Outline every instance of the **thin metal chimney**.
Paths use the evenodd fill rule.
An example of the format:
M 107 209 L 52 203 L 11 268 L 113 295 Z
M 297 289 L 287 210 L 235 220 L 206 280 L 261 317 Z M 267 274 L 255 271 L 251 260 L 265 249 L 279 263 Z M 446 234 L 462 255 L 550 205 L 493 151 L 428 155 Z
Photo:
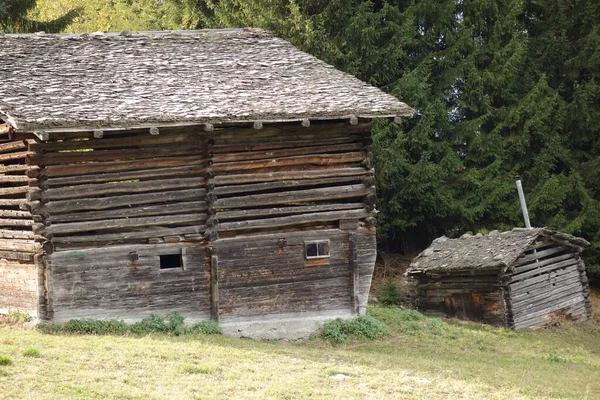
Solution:
M 515 177 L 517 189 L 521 206 L 524 220 L 526 228 L 531 229 L 531 225 L 528 213 L 526 202 L 522 185 L 519 175 L 516 175 Z

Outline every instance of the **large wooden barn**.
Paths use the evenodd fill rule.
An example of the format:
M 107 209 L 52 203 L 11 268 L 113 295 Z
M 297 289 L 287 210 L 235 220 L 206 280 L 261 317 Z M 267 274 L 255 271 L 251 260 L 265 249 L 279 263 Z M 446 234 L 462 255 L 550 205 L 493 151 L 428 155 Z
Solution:
M 542 228 L 526 229 L 517 228 L 510 231 L 501 233 L 494 231 L 487 235 L 466 235 L 458 239 L 438 238 L 412 262 L 408 275 L 413 279 L 416 286 L 416 304 L 424 312 L 431 315 L 473 320 L 514 329 L 552 326 L 564 320 L 583 320 L 592 316 L 592 308 L 584 263 L 579 254 L 589 243 L 583 239 Z
M 3 58 L 0 68 L 0 311 L 20 310 L 46 320 L 63 321 L 74 318 L 123 319 L 129 322 L 153 314 L 181 313 L 189 322 L 208 319 L 218 321 L 231 334 L 270 337 L 299 337 L 316 328 L 315 321 L 364 313 L 376 254 L 374 218 L 376 214 L 370 131 L 373 117 L 397 118 L 411 115 L 412 109 L 392 97 L 258 29 L 76 35 L 0 35 Z

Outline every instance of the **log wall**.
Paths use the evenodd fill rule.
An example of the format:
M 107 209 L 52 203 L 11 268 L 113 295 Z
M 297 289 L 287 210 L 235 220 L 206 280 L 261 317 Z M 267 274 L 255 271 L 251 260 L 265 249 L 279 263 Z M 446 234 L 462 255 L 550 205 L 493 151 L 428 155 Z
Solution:
M 308 127 L 286 124 L 261 127 L 231 127 L 216 129 L 210 126 L 110 131 L 53 133 L 48 142 L 28 141 L 26 176 L 38 185 L 26 189 L 27 203 L 21 207 L 33 215 L 32 235 L 47 243 L 37 259 L 44 278 L 43 317 L 60 321 L 82 317 L 135 319 L 151 313 L 178 311 L 192 320 L 239 318 L 328 310 L 347 310 L 348 316 L 365 310 L 375 258 L 375 193 L 370 144 L 370 125 L 324 122 Z M 329 240 L 331 253 L 327 259 L 305 260 L 304 241 L 318 239 Z M 160 269 L 160 255 L 182 254 L 183 266 L 179 270 Z M 288 241 L 282 251 L 281 239 Z
M 564 320 L 576 320 L 585 319 L 592 316 L 591 300 L 589 298 L 589 288 L 584 266 L 577 249 L 540 237 L 513 265 L 513 271 L 507 275 L 507 284 L 510 295 L 510 314 L 509 325 L 515 329 L 526 328 L 536 329 L 542 327 L 555 325 Z
M 412 275 L 417 281 L 417 305 L 420 310 L 429 315 L 441 317 L 455 317 L 460 319 L 481 322 L 496 326 L 504 326 L 506 321 L 505 311 L 506 307 L 502 289 L 497 272 L 493 271 L 476 271 L 480 273 L 470 273 L 470 271 L 459 271 L 440 274 L 433 274 L 423 273 Z
M 11 127 L 0 122 L 0 312 L 17 311 L 25 312 L 35 316 L 38 312 L 38 274 L 34 258 L 41 246 L 32 232 L 31 228 L 34 222 L 30 213 L 20 208 L 27 202 L 26 195 L 29 189 L 37 187 L 37 179 L 31 179 L 25 174 L 32 168 L 26 165 L 25 158 L 29 154 L 27 149 L 29 140 L 16 140 Z

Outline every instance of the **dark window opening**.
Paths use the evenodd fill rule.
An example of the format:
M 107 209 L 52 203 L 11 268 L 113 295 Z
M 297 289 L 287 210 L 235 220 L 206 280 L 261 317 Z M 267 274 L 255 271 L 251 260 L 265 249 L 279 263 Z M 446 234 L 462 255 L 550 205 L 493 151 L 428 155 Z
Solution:
M 167 255 L 160 255 L 160 269 L 182 269 L 182 259 L 181 254 L 171 254 Z
M 325 258 L 329 257 L 329 241 L 316 241 L 312 242 L 305 242 L 305 256 L 307 259 L 316 258 Z

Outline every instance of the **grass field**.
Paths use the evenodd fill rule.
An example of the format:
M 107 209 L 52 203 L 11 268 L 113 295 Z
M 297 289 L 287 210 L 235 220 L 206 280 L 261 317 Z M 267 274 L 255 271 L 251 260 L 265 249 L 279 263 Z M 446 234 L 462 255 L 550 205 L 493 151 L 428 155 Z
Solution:
M 105 336 L 51 335 L 13 325 L 0 326 L 0 399 L 95 399 L 104 398 L 127 399 L 293 399 L 315 398 L 350 399 L 442 399 L 453 398 L 486 399 L 572 398 L 577 399 L 600 399 L 600 320 L 534 332 L 512 332 L 480 325 L 426 318 L 412 311 L 373 307 L 368 311 L 390 327 L 390 336 L 384 339 L 334 346 L 318 338 L 303 342 L 260 342 L 216 336 L 193 335 L 174 337 L 162 335 L 136 336 Z M 596 304 L 600 303 L 600 296 L 595 295 Z

